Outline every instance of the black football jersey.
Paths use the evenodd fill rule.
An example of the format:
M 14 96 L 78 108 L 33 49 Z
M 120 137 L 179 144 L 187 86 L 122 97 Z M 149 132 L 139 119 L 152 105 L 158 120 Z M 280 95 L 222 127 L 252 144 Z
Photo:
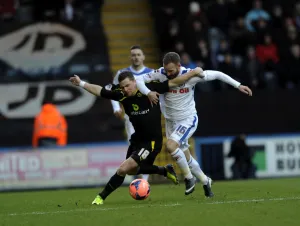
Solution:
M 124 108 L 125 112 L 128 116 L 136 132 L 131 136 L 131 140 L 139 142 L 143 141 L 162 140 L 161 116 L 160 103 L 152 106 L 150 101 L 146 95 L 143 95 L 138 89 L 134 96 L 126 97 L 119 87 L 119 85 L 110 85 L 112 89 L 108 90 L 107 86 L 101 90 L 101 97 L 114 100 L 121 102 Z M 161 83 L 155 82 L 147 83 L 146 85 L 150 90 L 155 91 L 162 94 L 169 91 L 168 81 Z

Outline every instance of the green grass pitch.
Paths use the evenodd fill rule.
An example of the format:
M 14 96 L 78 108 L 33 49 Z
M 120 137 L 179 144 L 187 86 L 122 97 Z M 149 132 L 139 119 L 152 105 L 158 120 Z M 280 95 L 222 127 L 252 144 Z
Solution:
M 171 185 L 151 185 L 151 193 L 148 199 L 143 201 L 135 201 L 129 196 L 128 187 L 122 187 L 114 193 L 100 206 L 94 206 L 90 204 L 100 189 L 79 189 L 44 191 L 0 193 L 0 226 L 16 226 L 20 225 L 29 226 L 97 226 L 108 226 L 115 225 L 126 226 L 137 225 L 146 226 L 151 225 L 160 226 L 175 225 L 186 226 L 190 225 L 225 226 L 259 225 L 288 226 L 300 225 L 300 179 L 296 178 L 289 179 L 274 179 L 262 180 L 217 182 L 212 186 L 216 196 L 212 199 L 204 198 L 202 187 L 199 183 L 191 196 L 184 196 L 184 185 L 175 186 Z

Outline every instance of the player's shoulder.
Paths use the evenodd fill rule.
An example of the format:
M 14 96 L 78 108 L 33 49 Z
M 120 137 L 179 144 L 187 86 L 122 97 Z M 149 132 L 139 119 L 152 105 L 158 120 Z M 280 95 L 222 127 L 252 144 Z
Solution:
M 194 69 L 188 68 L 184 68 L 186 67 L 181 66 L 181 74 L 184 74 L 192 70 Z
M 153 70 L 148 73 L 149 74 L 163 74 L 164 76 L 165 72 L 165 71 L 163 67 L 161 67 L 157 69 L 151 69 Z

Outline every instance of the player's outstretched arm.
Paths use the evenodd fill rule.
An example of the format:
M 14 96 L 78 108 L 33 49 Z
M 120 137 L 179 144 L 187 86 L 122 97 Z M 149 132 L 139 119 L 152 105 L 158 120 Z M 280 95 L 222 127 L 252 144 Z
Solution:
M 96 96 L 101 96 L 101 91 L 103 87 L 98 85 L 91 84 L 83 81 L 81 81 L 80 77 L 76 75 L 75 74 L 72 78 L 71 76 L 69 80 L 73 85 L 82 87 L 83 88 L 89 92 L 90 93 Z
M 168 82 L 170 88 L 175 87 L 176 87 L 183 84 L 190 79 L 197 76 L 198 77 L 202 78 L 204 77 L 202 68 L 198 67 L 194 68 L 196 69 L 191 70 L 185 74 L 181 76 L 179 76 L 171 80 L 169 80 L 169 84 Z
M 75 75 L 69 79 L 72 84 L 76 86 L 79 86 L 83 88 L 90 93 L 96 96 L 100 96 L 104 98 L 112 100 L 121 101 L 124 97 L 124 96 L 123 92 L 118 92 L 109 90 L 98 85 L 92 84 L 82 81 L 81 80 L 78 75 Z
M 123 115 L 123 112 L 119 102 L 114 100 L 111 100 L 111 102 L 114 114 L 116 117 L 122 119 Z M 119 84 L 118 79 L 120 72 L 119 70 L 113 79 L 113 84 L 115 85 Z
M 226 83 L 238 89 L 242 92 L 250 96 L 252 96 L 252 91 L 249 87 L 242 85 L 241 84 L 241 83 L 235 80 L 226 74 L 222 72 L 218 71 L 210 70 L 206 70 L 203 72 L 204 76 L 203 78 L 205 81 L 209 81 L 217 79 Z

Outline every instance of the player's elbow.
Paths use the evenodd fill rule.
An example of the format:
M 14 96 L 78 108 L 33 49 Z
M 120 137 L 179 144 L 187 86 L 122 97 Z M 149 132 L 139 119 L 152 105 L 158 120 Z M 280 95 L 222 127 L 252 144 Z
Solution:
M 202 68 L 200 67 L 196 67 L 194 70 L 195 74 L 201 77 L 204 77 L 204 72 Z

